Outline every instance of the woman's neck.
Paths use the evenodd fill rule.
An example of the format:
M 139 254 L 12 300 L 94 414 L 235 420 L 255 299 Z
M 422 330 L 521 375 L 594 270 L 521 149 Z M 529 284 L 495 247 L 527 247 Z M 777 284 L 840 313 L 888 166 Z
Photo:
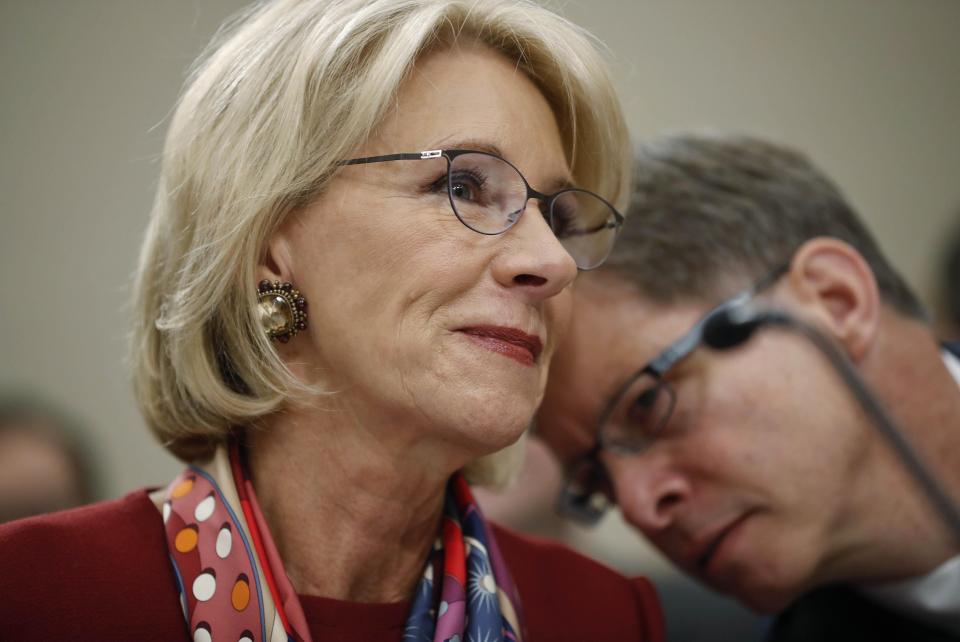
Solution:
M 430 446 L 427 440 L 399 444 L 356 425 L 330 426 L 335 414 L 293 410 L 274 415 L 265 427 L 249 430 L 246 437 L 249 465 L 257 497 L 290 580 L 298 593 L 359 602 L 394 602 L 409 599 L 422 572 L 424 561 L 438 531 L 446 482 L 462 462 L 451 464 L 451 455 L 441 446 Z

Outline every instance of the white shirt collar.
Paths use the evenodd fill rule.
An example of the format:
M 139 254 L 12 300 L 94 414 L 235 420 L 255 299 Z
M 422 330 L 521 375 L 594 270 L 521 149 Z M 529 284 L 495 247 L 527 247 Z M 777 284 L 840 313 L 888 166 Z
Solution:
M 860 587 L 862 592 L 870 598 L 892 609 L 914 618 L 948 630 L 955 633 L 960 633 L 960 554 L 948 560 L 926 575 L 905 580 L 864 587 Z M 960 359 L 948 351 L 944 350 L 942 356 L 948 370 L 960 386 Z
M 947 350 L 942 350 L 942 357 L 949 372 L 958 383 L 960 386 L 960 360 L 951 352 Z
M 861 591 L 871 599 L 905 615 L 955 633 L 960 633 L 960 554 L 948 560 L 926 575 L 916 578 L 866 587 L 861 587 Z

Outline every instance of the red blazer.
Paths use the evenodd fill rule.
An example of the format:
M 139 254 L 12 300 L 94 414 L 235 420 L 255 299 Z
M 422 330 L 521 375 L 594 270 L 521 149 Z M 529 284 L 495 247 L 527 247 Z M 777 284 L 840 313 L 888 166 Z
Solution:
M 0 525 L 0 639 L 8 642 L 19 640 L 84 640 L 189 641 L 159 513 L 143 489 L 119 499 L 64 512 Z M 558 544 L 494 527 L 496 538 L 520 592 L 528 642 L 664 641 L 663 615 L 653 586 L 645 579 L 628 580 L 613 571 Z M 357 642 L 400 642 L 409 604 L 359 604 L 309 596 L 300 597 L 315 642 L 330 640 Z

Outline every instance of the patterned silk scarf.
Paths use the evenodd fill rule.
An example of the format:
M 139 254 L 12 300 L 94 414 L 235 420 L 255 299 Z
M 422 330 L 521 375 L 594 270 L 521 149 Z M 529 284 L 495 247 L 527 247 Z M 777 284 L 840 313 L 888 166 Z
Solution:
M 238 447 L 220 448 L 213 459 L 204 466 L 190 466 L 168 485 L 161 508 L 170 556 L 178 583 L 185 617 L 193 642 L 312 642 L 300 602 L 286 574 L 242 463 Z M 518 594 L 491 532 L 461 474 L 452 476 L 446 492 L 441 528 L 414 595 L 402 640 L 414 642 L 522 641 Z M 439 584 L 433 579 L 442 574 Z

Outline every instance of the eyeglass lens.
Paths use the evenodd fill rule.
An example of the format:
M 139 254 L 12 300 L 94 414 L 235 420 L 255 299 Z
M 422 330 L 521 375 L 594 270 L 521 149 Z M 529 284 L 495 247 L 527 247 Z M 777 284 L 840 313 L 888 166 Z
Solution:
M 469 228 L 482 234 L 499 234 L 513 226 L 525 210 L 528 198 L 528 185 L 517 169 L 499 157 L 483 153 L 468 153 L 455 156 L 450 162 L 448 187 L 451 204 L 458 218 Z M 552 198 L 545 215 L 556 237 L 582 270 L 596 267 L 606 258 L 612 248 L 617 233 L 617 217 L 612 207 L 599 197 L 585 190 L 569 189 L 559 193 Z M 541 203 L 541 212 L 547 206 Z
M 559 498 L 557 509 L 561 515 L 589 525 L 597 523 L 609 507 L 615 503 L 613 487 L 603 466 L 593 455 L 575 462 L 567 474 L 566 481 Z
M 648 372 L 643 372 L 633 380 L 625 390 L 616 399 L 601 428 L 604 445 L 618 449 L 632 451 L 642 450 L 654 440 L 670 417 L 675 403 L 675 395 L 671 387 L 663 380 Z

